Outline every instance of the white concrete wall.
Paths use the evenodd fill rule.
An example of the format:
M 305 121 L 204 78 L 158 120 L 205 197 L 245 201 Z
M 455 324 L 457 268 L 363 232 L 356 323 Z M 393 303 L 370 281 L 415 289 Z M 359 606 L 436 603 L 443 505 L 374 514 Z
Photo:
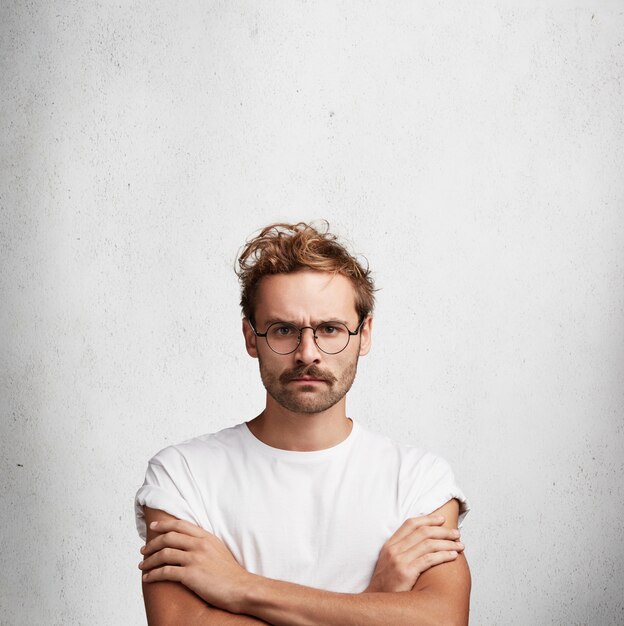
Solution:
M 450 460 L 473 504 L 463 532 L 474 576 L 472 624 L 623 624 L 624 451 L 624 4 L 615 1 L 491 2 L 80 2 L 67 0 L 1 4 L 0 335 L 1 500 L 0 505 L 0 624 L 144 624 L 132 503 L 149 457 L 164 445 L 251 418 L 264 399 L 254 362 L 246 356 L 240 336 L 237 283 L 232 268 L 237 249 L 248 235 L 269 221 L 325 218 L 371 260 L 379 287 L 375 345 L 352 391 L 350 415 L 398 439 L 430 447 Z

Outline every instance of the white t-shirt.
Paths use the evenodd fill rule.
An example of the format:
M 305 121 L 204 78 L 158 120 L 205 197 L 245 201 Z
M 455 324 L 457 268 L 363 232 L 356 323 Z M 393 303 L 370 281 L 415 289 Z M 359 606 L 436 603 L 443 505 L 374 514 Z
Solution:
M 370 432 L 354 421 L 352 432 L 343 442 L 329 449 L 307 452 L 274 449 L 256 438 L 244 423 L 163 449 L 150 460 L 144 484 L 137 493 L 135 503 L 137 526 L 140 535 L 144 540 L 146 528 L 142 510 L 143 505 L 162 510 L 180 519 L 191 521 L 219 537 L 247 571 L 267 577 L 332 591 L 357 593 L 363 591 L 369 583 L 382 546 L 407 518 L 431 513 L 453 497 L 460 501 L 460 522 L 468 511 L 465 497 L 457 485 L 449 465 L 440 457 L 411 446 L 400 445 L 383 436 Z

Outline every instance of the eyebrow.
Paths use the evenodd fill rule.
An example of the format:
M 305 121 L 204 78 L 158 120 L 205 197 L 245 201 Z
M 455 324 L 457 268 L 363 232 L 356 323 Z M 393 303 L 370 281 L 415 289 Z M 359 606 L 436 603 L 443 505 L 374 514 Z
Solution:
M 341 323 L 348 327 L 349 327 L 349 322 L 338 318 L 329 318 L 321 320 L 313 320 L 312 323 L 315 327 L 321 324 L 325 323 L 334 322 Z M 272 324 L 279 322 L 288 323 L 293 325 L 299 327 L 297 322 L 290 320 L 282 318 L 269 318 L 265 323 L 267 327 Z

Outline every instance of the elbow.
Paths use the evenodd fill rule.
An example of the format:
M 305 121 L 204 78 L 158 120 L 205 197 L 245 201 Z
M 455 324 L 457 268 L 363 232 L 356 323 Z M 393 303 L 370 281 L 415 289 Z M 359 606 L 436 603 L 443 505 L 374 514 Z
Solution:
M 468 598 L 456 598 L 442 597 L 435 595 L 429 597 L 427 602 L 414 607 L 414 611 L 410 621 L 406 623 L 412 624 L 417 623 L 426 626 L 469 626 L 469 602 Z
M 451 606 L 444 610 L 435 623 L 441 626 L 469 626 L 469 605 L 463 606 L 456 606 Z
M 426 623 L 430 626 L 468 626 L 469 622 L 468 613 L 463 614 L 456 611 L 440 611 L 431 621 Z
M 446 626 L 468 626 L 469 622 L 469 606 L 460 608 L 458 607 L 454 607 L 443 616 L 441 618 L 437 623 L 438 624 Z
M 467 614 L 464 616 L 456 616 L 453 618 L 448 622 L 449 626 L 468 626 L 469 622 L 468 616 Z

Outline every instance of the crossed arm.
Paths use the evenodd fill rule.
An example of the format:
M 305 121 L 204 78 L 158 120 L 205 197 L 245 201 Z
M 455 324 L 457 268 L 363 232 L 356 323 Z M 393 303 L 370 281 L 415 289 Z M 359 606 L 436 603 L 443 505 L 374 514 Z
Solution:
M 381 552 L 369 587 L 361 594 L 335 593 L 270 579 L 248 573 L 236 561 L 220 540 L 196 526 L 176 519 L 161 511 L 145 508 L 148 536 L 141 568 L 144 572 L 143 589 L 149 626 L 161 626 L 182 623 L 192 626 L 272 624 L 276 626 L 351 625 L 407 624 L 411 625 L 468 624 L 470 576 L 457 530 L 458 503 L 452 500 L 430 516 L 408 520 L 386 543 Z

